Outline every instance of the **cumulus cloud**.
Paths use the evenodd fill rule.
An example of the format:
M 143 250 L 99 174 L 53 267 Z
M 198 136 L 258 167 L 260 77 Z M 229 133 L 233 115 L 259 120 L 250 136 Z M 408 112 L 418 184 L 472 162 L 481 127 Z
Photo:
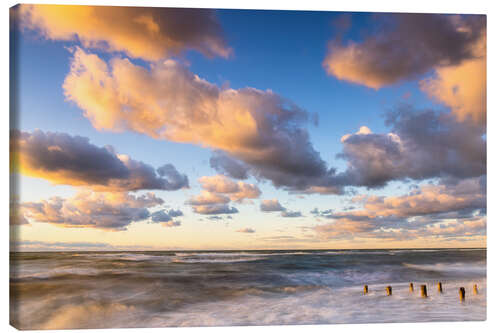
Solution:
M 179 173 L 172 164 L 167 164 L 155 170 L 152 166 L 133 159 L 126 155 L 116 153 L 112 146 L 99 147 L 90 143 L 88 138 L 60 133 L 36 130 L 30 133 L 13 130 L 11 134 L 11 155 L 12 171 L 19 172 L 28 176 L 45 179 L 55 184 L 63 184 L 89 187 L 96 191 L 131 191 L 147 189 L 151 190 L 155 189 L 171 191 L 189 187 L 188 177 Z
M 237 230 L 237 232 L 244 233 L 255 233 L 256 231 L 254 229 L 250 228 L 245 228 Z
M 373 33 L 361 41 L 350 41 L 346 43 L 340 37 L 330 42 L 328 53 L 323 64 L 328 73 L 340 79 L 377 89 L 383 86 L 392 84 L 405 79 L 411 79 L 437 68 L 444 68 L 448 66 L 457 66 L 468 60 L 476 58 L 474 47 L 481 38 L 486 28 L 486 19 L 484 15 L 468 15 L 464 16 L 435 14 L 377 14 L 373 16 L 374 25 L 372 29 Z
M 455 116 L 450 113 L 439 113 L 431 110 L 421 111 L 416 111 L 407 106 L 403 106 L 397 110 L 388 114 L 386 124 L 393 129 L 388 134 L 376 134 L 365 129 L 354 134 L 349 134 L 342 137 L 343 149 L 339 157 L 345 159 L 348 165 L 345 171 L 336 175 L 336 184 L 346 186 L 365 186 L 371 188 L 382 187 L 392 180 L 400 180 L 411 179 L 418 180 L 436 177 L 452 177 L 460 179 L 480 176 L 486 174 L 486 141 L 483 137 L 483 127 L 457 121 Z
M 260 206 L 260 210 L 264 212 L 275 212 L 280 211 L 282 217 L 289 218 L 301 217 L 303 216 L 301 212 L 299 211 L 292 211 L 287 209 L 281 205 L 277 199 L 271 199 L 269 200 L 262 200 Z
M 232 50 L 226 46 L 220 25 L 213 10 L 207 9 L 130 7 L 90 6 L 55 5 L 28 5 L 22 4 L 16 10 L 17 24 L 24 30 L 34 30 L 41 36 L 50 40 L 77 41 L 87 48 L 93 48 L 111 52 L 125 52 L 128 56 L 152 61 L 156 61 L 189 50 L 196 50 L 209 57 L 218 56 L 227 58 Z
M 486 235 L 486 217 L 478 217 L 462 221 L 453 222 L 437 225 L 427 228 L 426 233 L 427 235 L 431 235 L 440 238 L 446 238 L 450 237 L 457 238 L 468 237 L 482 235 Z
M 175 167 L 171 164 L 165 164 L 157 169 L 157 173 L 166 180 L 165 185 L 162 189 L 169 190 L 175 190 L 183 188 L 189 188 L 189 182 L 187 176 L 179 173 Z
M 136 196 L 122 192 L 101 192 L 83 191 L 70 198 L 53 197 L 47 200 L 43 200 L 36 202 L 27 202 L 20 205 L 25 218 L 31 219 L 37 222 L 48 223 L 64 227 L 89 228 L 93 228 L 116 231 L 125 230 L 133 222 L 144 220 L 150 217 L 150 213 L 148 208 L 163 204 L 163 200 L 157 197 L 152 193 Z
M 181 225 L 181 222 L 180 221 L 176 221 L 170 220 L 172 221 L 162 222 L 161 221 L 161 225 L 165 227 L 176 227 Z
M 205 205 L 222 204 L 226 204 L 230 202 L 230 198 L 224 195 L 207 191 L 202 191 L 199 195 L 191 197 L 186 203 L 190 205 L 196 206 Z
M 474 50 L 475 57 L 469 60 L 463 61 L 460 65 L 442 67 L 438 68 L 433 76 L 420 81 L 420 86 L 423 91 L 436 100 L 450 107 L 452 111 L 460 121 L 470 121 L 480 125 L 486 128 L 486 33 L 484 30 L 482 37 L 475 45 Z
M 134 64 L 127 59 L 116 57 L 107 62 L 97 56 L 76 48 L 71 63 L 71 70 L 63 84 L 65 96 L 84 110 L 84 114 L 98 130 L 135 131 L 155 138 L 199 145 L 222 151 L 232 160 L 222 159 L 216 155 L 212 162 L 215 168 L 237 178 L 245 177 L 245 168 L 250 168 L 253 175 L 259 178 L 270 180 L 275 186 L 293 190 L 307 190 L 314 186 L 328 186 L 334 170 L 328 168 L 317 151 L 313 148 L 307 131 L 303 125 L 309 118 L 309 114 L 289 101 L 269 90 L 265 91 L 252 88 L 234 89 L 222 89 L 192 73 L 183 65 L 171 59 L 151 65 L 147 68 Z M 233 160 L 239 160 L 239 165 L 235 164 Z
M 199 214 L 211 215 L 224 214 L 233 214 L 238 213 L 238 209 L 234 207 L 229 207 L 228 205 L 222 204 L 214 204 L 216 205 L 211 205 L 193 206 L 194 213 L 195 212 Z
M 249 177 L 249 173 L 250 167 L 239 161 L 233 158 L 232 158 L 222 151 L 214 151 L 210 159 L 210 166 L 218 172 L 236 179 L 246 179 Z
M 321 238 L 352 238 L 356 237 L 367 238 L 389 238 L 399 240 L 430 236 L 437 237 L 462 236 L 471 234 L 480 235 L 485 233 L 486 195 L 485 176 L 463 180 L 453 184 L 422 185 L 408 194 L 397 197 L 373 196 L 364 195 L 352 198 L 352 202 L 363 204 L 363 210 L 358 210 L 318 215 L 324 218 L 333 220 L 334 222 L 317 226 L 313 228 Z
M 290 218 L 301 217 L 303 216 L 301 212 L 299 211 L 294 211 L 284 210 L 286 211 L 282 211 L 281 214 L 282 217 Z
M 151 215 L 151 221 L 155 223 L 159 223 L 163 226 L 168 227 L 173 227 L 180 226 L 182 222 L 178 221 L 174 221 L 174 218 L 178 217 L 183 216 L 183 212 L 179 210 L 171 209 L 169 210 L 163 209 L 150 214 Z
M 201 214 L 231 214 L 239 212 L 236 208 L 227 206 L 230 201 L 241 203 L 247 200 L 257 198 L 261 195 L 261 191 L 256 185 L 245 183 L 241 181 L 234 181 L 223 175 L 216 175 L 214 176 L 204 176 L 198 179 L 203 189 L 199 195 L 191 197 L 186 203 L 192 206 L 195 212 Z
M 18 196 L 14 196 L 10 198 L 9 207 L 9 224 L 12 226 L 29 225 L 29 221 L 25 218 L 21 211 L 20 206 L 19 200 Z
M 281 211 L 285 211 L 286 209 L 281 205 L 277 199 L 271 199 L 269 200 L 262 200 L 260 206 L 260 210 L 264 212 L 270 212 Z
M 335 211 L 332 209 L 320 210 L 316 207 L 310 211 L 310 213 L 317 217 L 328 216 L 329 216 Z
M 236 182 L 222 175 L 217 175 L 213 176 L 203 176 L 198 180 L 204 190 L 214 195 L 219 194 L 224 194 L 228 196 L 231 201 L 241 202 L 246 199 L 252 199 L 257 198 L 261 195 L 261 191 L 257 186 L 253 184 L 249 184 L 241 181 Z
M 411 191 L 409 194 L 398 197 L 387 197 L 369 196 L 361 199 L 366 210 L 378 216 L 396 216 L 405 217 L 435 214 L 446 212 L 454 211 L 486 209 L 486 196 L 485 189 L 482 184 L 481 178 L 461 180 L 457 185 L 421 185 L 418 190 Z

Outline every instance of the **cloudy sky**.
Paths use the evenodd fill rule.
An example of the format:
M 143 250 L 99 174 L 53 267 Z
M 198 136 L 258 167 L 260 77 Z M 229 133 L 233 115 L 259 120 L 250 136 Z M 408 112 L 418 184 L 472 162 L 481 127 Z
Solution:
M 11 237 L 18 250 L 225 249 L 445 247 L 482 247 L 486 245 L 486 17 L 477 15 L 447 15 L 225 10 L 34 5 L 22 5 L 11 10 L 13 104 L 16 117 L 11 117 L 11 179 L 16 182 L 11 195 Z

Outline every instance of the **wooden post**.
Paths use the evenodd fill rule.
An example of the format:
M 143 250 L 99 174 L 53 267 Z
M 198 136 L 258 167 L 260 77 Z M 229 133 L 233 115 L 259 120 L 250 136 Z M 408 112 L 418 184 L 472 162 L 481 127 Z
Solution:
M 387 286 L 386 288 L 387 296 L 391 296 L 392 294 L 392 288 L 391 286 Z
M 421 292 L 421 297 L 422 297 L 426 298 L 427 296 L 427 290 L 426 285 L 422 285 L 420 286 Z
M 459 292 L 460 301 L 462 302 L 465 301 L 465 289 L 464 287 L 460 287 Z
M 438 292 L 441 293 L 443 292 L 442 285 L 442 283 L 440 282 L 438 282 Z
M 478 293 L 478 288 L 477 284 L 474 284 L 473 289 L 474 296 L 475 295 L 479 294 Z
M 414 288 L 413 283 L 410 283 L 409 286 L 409 291 L 413 293 L 414 292 Z
M 364 285 L 363 295 L 364 293 L 365 295 L 368 294 L 368 285 Z

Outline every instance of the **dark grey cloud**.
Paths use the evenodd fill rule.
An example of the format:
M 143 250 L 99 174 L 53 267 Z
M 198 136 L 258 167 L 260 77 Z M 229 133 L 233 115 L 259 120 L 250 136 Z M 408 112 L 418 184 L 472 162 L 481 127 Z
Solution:
M 167 164 L 155 170 L 152 166 L 142 162 L 134 160 L 127 156 L 117 154 L 112 146 L 99 147 L 90 143 L 88 138 L 61 133 L 36 130 L 31 133 L 11 130 L 11 157 L 17 167 L 14 169 L 31 176 L 46 179 L 54 183 L 78 186 L 87 186 L 97 191 L 131 191 L 148 189 L 165 190 L 171 191 L 189 187 L 189 183 L 186 175 L 181 175 L 172 164 Z
M 411 79 L 428 72 L 438 66 L 448 66 L 457 65 L 464 61 L 475 57 L 473 46 L 481 38 L 486 26 L 486 15 L 466 15 L 462 16 L 437 14 L 374 14 L 372 20 L 371 33 L 362 37 L 362 41 L 343 41 L 339 36 L 334 40 L 330 42 L 329 51 L 324 61 L 324 65 L 328 72 L 340 79 L 362 84 L 373 88 L 377 88 L 395 83 L 401 80 Z
M 151 213 L 151 221 L 159 223 L 172 221 L 174 218 L 178 217 L 183 216 L 183 212 L 179 210 L 172 209 L 168 210 L 165 209 L 161 210 Z
M 218 172 L 227 176 L 237 179 L 243 180 L 249 178 L 249 173 L 250 167 L 246 165 L 238 160 L 232 158 L 222 151 L 218 150 L 214 151 L 210 159 L 210 166 Z
M 256 154 L 251 156 L 239 155 L 234 155 L 251 167 L 251 173 L 258 179 L 265 179 L 270 180 L 275 187 L 282 188 L 291 191 L 307 191 L 316 192 L 315 188 L 324 186 L 332 181 L 335 170 L 327 167 L 326 163 L 321 157 L 318 151 L 314 149 L 310 141 L 308 132 L 302 128 L 296 127 L 293 122 L 286 118 L 282 119 L 278 118 L 266 125 L 266 130 L 270 133 L 262 132 L 263 138 L 261 138 L 262 144 L 266 148 L 263 154 Z M 330 186 L 330 191 L 336 192 L 339 190 L 334 186 Z
M 187 176 L 179 173 L 175 167 L 171 164 L 165 164 L 157 169 L 157 173 L 163 178 L 164 178 L 163 187 L 162 189 L 169 190 L 177 190 L 183 188 L 189 188 L 189 182 Z
M 336 175 L 335 183 L 342 186 L 365 186 L 369 188 L 376 188 L 385 186 L 391 180 L 421 180 L 436 177 L 451 180 L 477 177 L 486 174 L 486 142 L 482 128 L 473 124 L 458 122 L 452 113 L 440 113 L 432 110 L 416 111 L 407 106 L 403 106 L 387 115 L 386 123 L 392 130 L 387 134 L 360 133 L 343 136 L 343 151 L 338 156 L 348 162 L 347 170 Z
M 231 207 L 225 204 L 217 204 L 213 205 L 207 205 L 193 206 L 193 211 L 199 214 L 209 215 L 228 214 L 234 214 L 240 212 L 235 207 Z
M 327 166 L 325 162 L 311 144 L 309 134 L 303 125 L 311 119 L 311 115 L 292 103 L 277 95 L 273 95 L 263 106 L 263 110 L 255 110 L 253 115 L 258 123 L 259 129 L 259 137 L 246 140 L 238 151 L 230 152 L 216 152 L 210 161 L 212 167 L 219 172 L 234 178 L 241 179 L 247 178 L 250 174 L 260 180 L 269 180 L 276 187 L 291 191 L 299 192 L 306 191 L 313 193 L 319 192 L 340 193 L 341 189 L 333 185 L 324 185 L 332 183 L 335 170 Z
M 19 197 L 17 196 L 13 196 L 10 198 L 9 207 L 9 224 L 12 226 L 27 225 L 30 223 L 29 222 L 24 216 L 20 210 L 20 206 Z

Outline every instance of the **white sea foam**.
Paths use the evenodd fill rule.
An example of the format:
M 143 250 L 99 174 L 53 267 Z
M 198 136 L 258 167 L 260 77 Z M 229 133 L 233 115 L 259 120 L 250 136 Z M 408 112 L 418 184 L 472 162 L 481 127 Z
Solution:
M 478 263 L 447 263 L 425 264 L 417 264 L 403 263 L 404 266 L 409 268 L 426 271 L 444 272 L 455 273 L 467 273 L 486 274 L 486 262 L 480 262 Z
M 262 257 L 258 257 L 254 256 L 255 257 L 237 257 L 215 258 L 197 257 L 191 258 L 187 257 L 183 258 L 176 258 L 172 259 L 172 262 L 181 263 L 188 263 L 192 264 L 199 263 L 228 263 L 245 262 L 249 262 L 258 260 L 262 260 Z
M 435 286 L 429 285 L 429 295 L 428 299 L 422 299 L 417 292 L 410 294 L 407 288 L 407 284 L 393 284 L 393 296 L 389 297 L 385 295 L 384 285 L 374 285 L 368 296 L 363 296 L 360 287 L 352 287 L 333 290 L 326 289 L 314 290 L 284 296 L 277 298 L 266 298 L 258 296 L 247 296 L 237 301 L 223 301 L 207 304 L 197 304 L 166 315 L 158 315 L 150 322 L 151 326 L 178 326 L 251 325 L 310 324 L 400 322 L 486 320 L 486 289 L 482 289 L 480 295 L 467 295 L 465 303 L 459 303 L 457 290 L 462 284 L 470 288 L 472 281 L 461 281 L 444 285 L 445 291 L 442 295 L 434 292 Z M 485 284 L 485 280 L 478 280 L 481 285 Z
M 89 268 L 67 267 L 57 267 L 50 269 L 43 269 L 39 267 L 38 268 L 24 269 L 20 269 L 11 275 L 15 278 L 21 279 L 28 278 L 35 278 L 44 279 L 58 276 L 69 275 L 91 275 L 95 276 L 103 272 L 97 269 Z

